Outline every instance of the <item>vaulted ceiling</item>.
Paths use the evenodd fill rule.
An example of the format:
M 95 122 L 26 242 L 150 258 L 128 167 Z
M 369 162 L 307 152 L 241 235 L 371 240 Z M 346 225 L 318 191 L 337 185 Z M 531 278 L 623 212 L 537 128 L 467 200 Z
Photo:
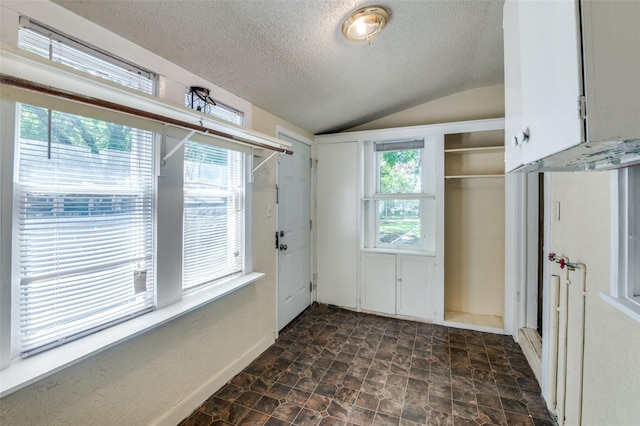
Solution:
M 464 90 L 503 83 L 502 0 L 421 0 L 409 1 L 387 0 L 376 3 L 390 10 L 390 19 L 384 31 L 369 44 L 349 42 L 341 34 L 341 24 L 356 8 L 374 3 L 353 0 L 335 1 L 322 0 L 210 1 L 167 1 L 113 0 L 107 1 L 53 0 L 58 4 L 193 72 L 209 81 L 298 126 L 316 134 L 340 131 L 404 109 Z

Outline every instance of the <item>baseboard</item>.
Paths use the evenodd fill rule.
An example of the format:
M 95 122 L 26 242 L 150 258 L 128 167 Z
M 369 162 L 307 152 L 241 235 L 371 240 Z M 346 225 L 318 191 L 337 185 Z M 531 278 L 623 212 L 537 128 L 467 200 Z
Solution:
M 200 405 L 210 396 L 218 390 L 253 361 L 268 348 L 274 343 L 274 335 L 270 334 L 262 339 L 217 374 L 213 376 L 191 394 L 160 417 L 152 424 L 171 426 L 177 425 Z
M 533 372 L 535 377 L 541 387 L 541 374 L 542 370 L 541 363 L 541 354 L 542 346 L 540 337 L 536 331 L 536 330 L 528 328 L 523 328 L 518 331 L 519 338 L 518 342 Z

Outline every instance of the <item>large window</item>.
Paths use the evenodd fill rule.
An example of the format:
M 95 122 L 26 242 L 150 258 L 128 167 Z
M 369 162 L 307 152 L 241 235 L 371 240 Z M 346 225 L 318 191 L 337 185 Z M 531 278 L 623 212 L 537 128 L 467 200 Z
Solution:
M 153 263 L 153 146 L 150 133 L 107 122 L 21 104 L 18 152 L 18 168 L 15 190 L 14 232 L 18 243 L 18 269 L 14 271 L 18 296 L 20 355 L 24 356 L 52 347 L 153 308 L 154 294 Z
M 17 243 L 17 269 L 13 271 L 14 289 L 17 294 L 17 321 L 14 325 L 15 340 L 19 342 L 11 351 L 24 357 L 70 341 L 153 309 L 155 298 L 153 247 L 154 155 L 153 133 L 117 124 L 23 104 L 18 106 L 19 128 L 18 132 L 14 214 L 14 239 Z M 23 18 L 19 34 L 19 47 L 71 67 L 147 93 L 153 93 L 155 85 L 153 75 Z
M 425 147 L 425 140 L 419 140 L 365 143 L 366 160 L 365 205 L 365 248 L 384 248 L 435 251 L 435 216 L 434 185 L 435 175 L 434 160 L 431 147 Z
M 185 143 L 184 167 L 183 266 L 183 288 L 186 290 L 242 272 L 244 255 L 244 180 L 243 153 L 236 152 L 195 142 Z
M 183 290 L 188 291 L 206 285 L 214 284 L 218 280 L 241 273 L 244 266 L 244 154 L 195 142 L 187 142 L 184 146 L 184 202 L 183 225 Z M 243 116 L 242 112 L 209 97 L 207 90 L 205 94 L 188 90 L 185 96 L 186 106 L 215 117 L 239 125 L 243 124 Z

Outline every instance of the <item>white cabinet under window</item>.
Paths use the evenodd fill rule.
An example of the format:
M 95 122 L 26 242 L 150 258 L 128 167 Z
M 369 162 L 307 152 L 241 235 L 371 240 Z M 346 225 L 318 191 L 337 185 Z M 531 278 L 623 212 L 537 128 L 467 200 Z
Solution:
M 396 311 L 398 315 L 435 320 L 441 318 L 442 312 L 440 307 L 442 303 L 439 288 L 436 279 L 436 265 L 434 257 L 418 256 L 398 255 L 396 264 L 397 278 L 397 288 Z
M 363 310 L 390 314 L 396 314 L 396 256 L 391 254 L 379 254 L 367 253 L 362 255 L 360 259 L 361 275 L 361 307 Z
M 437 292 L 435 282 L 435 261 L 433 257 L 409 255 L 370 253 L 364 252 L 360 257 L 361 273 L 361 309 L 368 311 L 425 319 L 436 319 L 439 312 L 437 299 L 433 294 Z
M 507 170 L 583 170 L 620 167 L 640 163 L 640 95 L 640 57 L 638 53 L 640 1 L 577 1 L 506 1 L 504 9 L 506 142 L 507 146 Z

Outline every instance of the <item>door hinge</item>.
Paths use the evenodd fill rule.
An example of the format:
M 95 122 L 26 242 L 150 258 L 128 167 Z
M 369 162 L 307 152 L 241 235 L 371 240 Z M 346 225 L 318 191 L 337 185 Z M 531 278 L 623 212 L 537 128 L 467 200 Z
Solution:
M 276 204 L 279 204 L 279 185 L 276 184 Z
M 312 230 L 312 220 L 310 220 L 310 228 L 308 229 Z
M 579 108 L 579 118 L 581 119 L 585 119 L 587 118 L 586 107 L 586 98 L 584 95 L 580 95 L 578 100 Z
M 311 280 L 310 282 L 309 291 L 312 292 L 313 290 L 313 284 Z
M 311 158 L 309 159 L 310 167 L 311 168 L 313 168 L 313 159 Z

